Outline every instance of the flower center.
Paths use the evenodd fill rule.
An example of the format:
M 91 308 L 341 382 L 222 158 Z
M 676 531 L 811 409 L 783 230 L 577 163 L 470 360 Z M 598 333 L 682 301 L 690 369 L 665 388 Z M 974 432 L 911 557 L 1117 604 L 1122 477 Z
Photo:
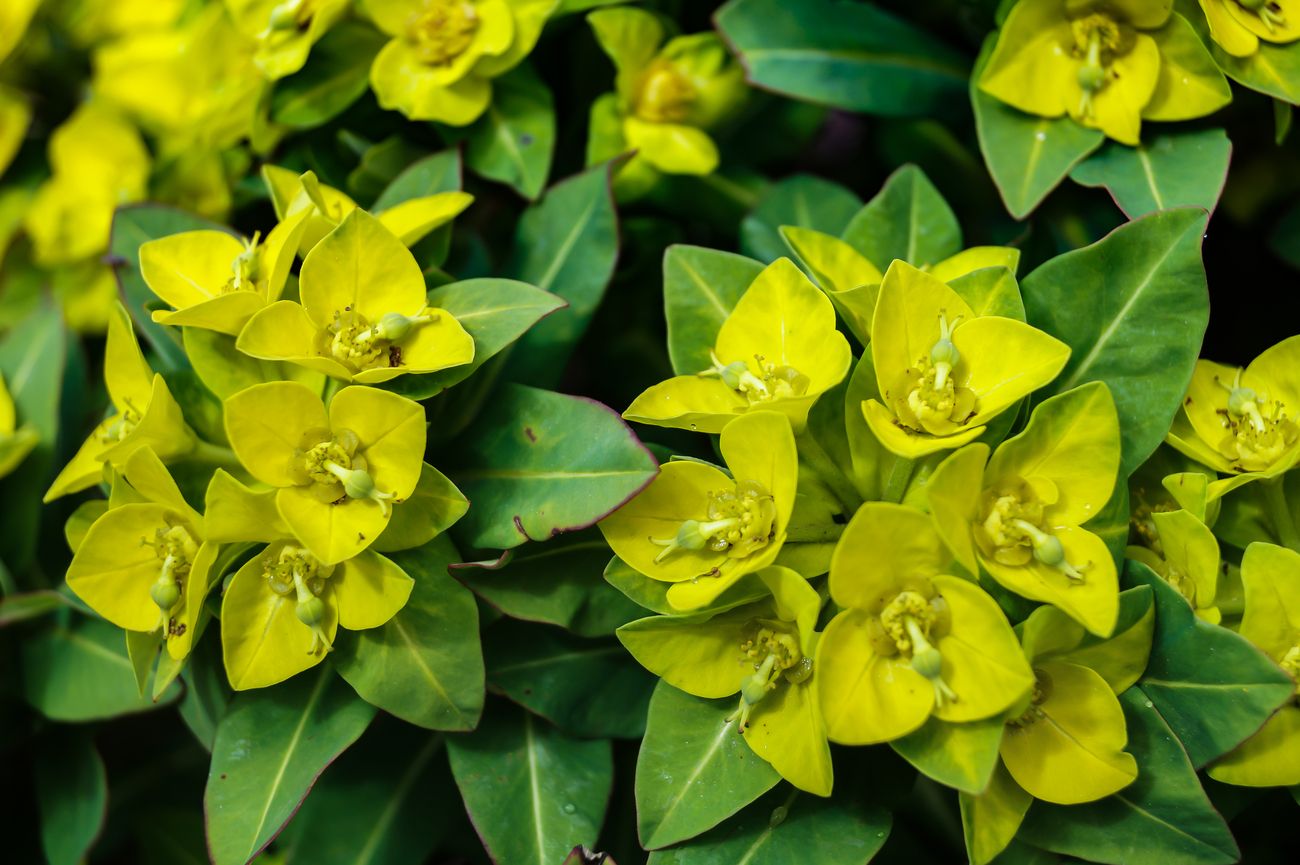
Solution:
M 354 373 L 364 369 L 389 367 L 394 368 L 402 365 L 402 349 L 395 343 L 407 336 L 415 326 L 437 320 L 438 314 L 427 309 L 412 317 L 393 312 L 386 313 L 375 324 L 349 308 L 334 313 L 333 321 L 324 328 L 321 339 L 330 355 Z
M 772 496 L 758 481 L 747 480 L 736 483 L 735 489 L 709 493 L 706 521 L 690 519 L 683 522 L 675 536 L 669 539 L 650 538 L 651 542 L 663 548 L 654 561 L 660 562 L 678 550 L 698 551 L 707 548 L 714 553 L 725 553 L 732 558 L 743 558 L 766 546 L 775 534 L 776 507 Z
M 1256 15 L 1265 26 L 1270 33 L 1274 32 L 1280 27 L 1286 26 L 1286 18 L 1283 8 L 1274 0 L 1237 0 L 1237 4 L 1243 9 Z
M 868 639 L 875 651 L 884 657 L 903 656 L 908 658 L 912 669 L 929 680 L 934 688 L 936 704 L 941 706 L 959 699 L 942 677 L 942 656 L 934 644 L 949 633 L 951 626 L 951 613 L 946 603 L 927 579 L 914 587 L 881 599 L 876 618 L 868 620 Z
M 313 640 L 309 653 L 316 654 L 322 650 L 331 651 L 333 646 L 324 628 L 325 606 L 320 597 L 333 570 L 333 566 L 324 566 L 303 548 L 293 545 L 284 545 L 276 556 L 263 564 L 263 574 L 273 592 L 281 596 L 294 595 L 296 615 L 300 622 L 312 630 Z
M 926 355 L 918 359 L 916 365 L 907 369 L 893 388 L 884 394 L 885 400 L 891 402 L 895 415 L 903 426 L 918 431 L 938 435 L 950 434 L 969 420 L 976 412 L 976 399 L 973 391 L 957 385 L 954 373 L 962 357 L 950 339 L 960 320 L 960 316 L 950 322 L 942 311 L 939 316 L 940 336 Z
M 188 528 L 180 523 L 168 523 L 156 529 L 152 539 L 145 537 L 141 539 L 141 544 L 152 548 L 160 561 L 159 576 L 150 589 L 150 597 L 160 611 L 158 628 L 166 627 L 167 633 L 179 636 L 184 633 L 185 624 L 177 625 L 170 614 L 182 597 L 183 583 L 191 569 L 199 544 Z
M 472 2 L 468 0 L 427 0 L 424 10 L 413 18 L 408 28 L 407 37 L 420 61 L 429 65 L 447 65 L 463 54 L 471 45 L 480 25 L 480 18 Z
M 1058 569 L 1072 581 L 1081 583 L 1091 563 L 1077 564 L 1068 561 L 1061 541 L 1044 527 L 1044 506 L 1027 482 L 1021 481 L 1003 488 L 992 488 L 984 491 L 980 519 L 975 525 L 975 538 L 983 553 L 1001 564 L 1016 566 L 1026 565 L 1033 559 Z
M 1227 435 L 1217 444 L 1218 451 L 1233 463 L 1233 468 L 1242 471 L 1262 471 L 1269 467 L 1300 438 L 1300 427 L 1288 417 L 1283 404 L 1240 384 L 1241 373 L 1239 369 L 1232 385 L 1226 385 L 1220 380 L 1215 380 L 1229 392 L 1227 408 L 1217 411 Z
M 257 282 L 260 275 L 258 247 L 261 232 L 256 232 L 251 240 L 245 241 L 245 249 L 231 261 L 232 277 L 222 288 L 223 294 L 241 291 L 258 291 Z
M 1028 708 L 1019 716 L 1006 722 L 1006 726 L 1018 731 L 1045 717 L 1041 705 L 1051 693 L 1052 685 L 1050 676 L 1043 670 L 1034 667 L 1033 671 L 1035 679 Z
M 143 414 L 134 408 L 128 400 L 126 408 L 112 418 L 99 437 L 101 442 L 106 445 L 122 441 L 131 433 L 141 420 Z
M 683 75 L 668 61 L 660 59 L 650 63 L 642 73 L 636 87 L 633 110 L 638 118 L 652 122 L 679 123 L 687 119 L 697 98 L 697 91 L 690 79 Z
M 1093 117 L 1092 101 L 1095 94 L 1105 88 L 1110 80 L 1116 76 L 1110 67 L 1116 57 L 1127 53 L 1133 45 L 1135 35 L 1132 28 L 1105 13 L 1094 12 L 1071 21 L 1071 27 L 1074 40 L 1072 54 L 1083 62 L 1077 72 L 1077 80 L 1082 92 L 1078 113 L 1085 118 Z
M 334 432 L 317 428 L 307 432 L 295 452 L 291 468 L 295 479 L 303 486 L 309 486 L 311 494 L 323 502 L 337 504 L 346 499 L 375 501 L 386 516 L 389 512 L 394 494 L 377 490 L 364 456 L 359 453 L 360 442 L 356 434 L 350 430 L 344 429 Z
M 738 732 L 745 732 L 754 707 L 783 680 L 795 685 L 805 682 L 812 676 L 812 658 L 805 656 L 801 649 L 797 632 L 790 623 L 765 619 L 754 619 L 746 626 L 746 640 L 740 645 L 741 663 L 751 665 L 755 672 L 742 684 L 740 703 L 736 711 L 726 719 L 727 723 L 738 721 Z
M 774 400 L 791 398 L 805 395 L 810 385 L 810 379 L 791 365 L 779 365 L 766 360 L 762 355 L 753 355 L 758 373 L 754 372 L 746 361 L 741 360 L 726 364 L 721 363 L 715 352 L 711 351 L 712 368 L 698 374 L 702 376 L 717 376 L 729 387 L 747 399 L 751 404 L 764 403 Z

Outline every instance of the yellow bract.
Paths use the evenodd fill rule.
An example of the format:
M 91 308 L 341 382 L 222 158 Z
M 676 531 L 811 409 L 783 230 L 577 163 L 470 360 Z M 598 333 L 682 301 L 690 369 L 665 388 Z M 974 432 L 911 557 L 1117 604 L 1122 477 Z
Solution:
M 1143 563 L 1177 590 L 1189 602 L 1198 617 L 1217 625 L 1222 617 L 1219 609 L 1214 605 L 1220 569 L 1220 555 L 1218 543 L 1209 527 L 1185 510 L 1178 511 L 1152 513 L 1151 518 L 1158 532 L 1159 552 L 1140 546 L 1130 546 L 1126 552 L 1127 557 Z
M 1107 387 L 1093 382 L 1045 401 L 1034 412 L 1024 432 L 1002 444 L 989 459 L 987 445 L 974 444 L 950 456 L 934 473 L 927 488 L 930 507 L 939 527 L 963 567 L 973 575 L 982 567 L 1002 586 L 1026 598 L 1056 605 L 1096 635 L 1109 636 L 1118 614 L 1118 577 L 1114 561 L 1103 540 L 1080 526 L 1101 511 L 1113 492 L 1121 455 L 1118 416 Z
M 38 435 L 32 427 L 25 425 L 18 428 L 14 402 L 11 396 L 2 373 L 0 373 L 0 478 L 6 476 L 18 466 L 39 441 Z
M 1020 0 L 1012 8 L 999 33 L 996 45 L 979 79 L 979 88 L 1017 109 L 1047 118 L 1066 115 L 1125 144 L 1138 145 L 1142 120 L 1184 120 L 1211 114 L 1232 100 L 1228 84 L 1188 22 L 1172 10 L 1173 0 L 1101 0 L 1084 4 L 1067 0 Z
M 19 43 L 27 27 L 41 0 L 7 0 L 0 8 L 0 62 L 4 61 Z M 0 171 L 4 163 L 0 161 Z
M 261 243 L 257 238 L 242 240 L 223 231 L 207 230 L 185 232 L 146 242 L 139 249 L 141 276 L 156 295 L 174 307 L 175 311 L 154 311 L 153 320 L 168 325 L 197 327 L 237 336 L 254 313 L 279 299 L 284 289 L 308 214 L 303 211 L 278 224 Z
M 1294 678 L 1300 679 L 1300 553 L 1270 544 L 1254 543 L 1248 547 L 1242 560 L 1241 575 L 1245 593 L 1245 610 L 1239 632 Z M 1243 786 L 1290 786 L 1300 783 L 1300 703 L 1293 699 L 1275 713 L 1257 733 L 1210 767 L 1209 774 L 1218 781 Z
M 294 382 L 271 382 L 246 388 L 225 401 L 225 426 L 231 445 L 242 464 L 258 480 L 276 489 L 276 509 L 290 531 L 315 559 L 326 566 L 344 561 L 370 546 L 389 524 L 393 505 L 401 503 L 414 492 L 420 475 L 426 436 L 424 413 L 419 404 L 395 394 L 367 387 L 346 387 L 332 398 L 328 411 L 315 391 Z
M 274 685 L 320 663 L 332 648 L 338 627 L 359 631 L 386 624 L 406 603 L 415 583 L 403 570 L 386 558 L 368 549 L 334 565 L 326 565 L 293 540 L 276 540 L 237 571 L 227 587 L 222 601 L 221 628 L 224 662 L 230 684 L 237 691 Z
M 656 616 L 631 622 L 618 630 L 619 639 L 641 664 L 670 684 L 689 693 L 705 698 L 742 697 L 734 718 L 750 747 L 797 788 L 822 796 L 831 794 L 832 765 L 818 698 L 813 657 L 818 636 L 814 631 L 822 598 L 798 573 L 783 567 L 768 567 L 757 573 L 772 597 L 715 614 L 676 617 Z
M 202 518 L 185 500 L 154 451 L 144 446 L 127 459 L 122 475 L 128 487 L 117 494 L 124 504 L 110 503 L 109 509 L 92 524 L 79 544 L 66 576 L 69 588 L 96 612 L 124 630 L 140 632 L 163 631 L 169 656 L 179 660 L 188 655 L 209 586 L 209 575 L 216 558 L 217 545 L 205 542 Z
M 809 411 L 820 395 L 841 382 L 853 358 L 847 340 L 835 329 L 835 312 L 830 303 L 787 258 L 772 263 L 755 278 L 721 326 L 713 352 L 713 367 L 694 375 L 678 376 L 648 389 L 636 399 L 622 416 L 636 422 L 716 433 L 736 417 L 754 410 L 774 410 L 786 415 L 797 432 L 805 426 Z
M 379 29 L 392 37 L 375 59 L 370 71 L 370 82 L 381 107 L 400 111 L 412 120 L 431 120 L 457 126 L 472 124 L 487 109 L 492 97 L 491 79 L 511 70 L 531 52 L 558 0 L 365 0 L 365 8 Z
M 181 411 L 162 377 L 152 372 L 142 355 L 126 310 L 117 303 L 109 317 L 104 372 L 107 387 L 115 412 L 99 424 L 53 482 L 43 498 L 46 502 L 88 488 L 101 480 L 105 463 L 121 469 L 136 450 L 147 445 L 159 457 L 168 460 L 194 451 L 197 440 L 185 422 Z
M 237 26 L 258 45 L 254 59 L 261 72 L 269 79 L 274 80 L 293 74 L 305 65 L 312 46 L 347 12 L 350 0 L 224 0 Z
M 1248 57 L 1258 52 L 1260 40 L 1276 44 L 1287 44 L 1300 39 L 1300 3 L 1295 0 L 1260 0 L 1256 2 L 1241 2 L 1237 0 L 1198 0 L 1207 20 L 1212 39 L 1229 54 L 1238 57 Z
M 976 315 L 969 305 L 940 279 L 896 260 L 883 277 L 873 316 L 871 354 L 882 401 L 868 400 L 862 406 L 868 425 L 887 449 L 909 459 L 967 444 L 983 433 L 987 422 L 1057 376 L 1070 356 L 1066 344 L 1024 323 L 1010 318 Z
M 657 478 L 630 502 L 600 522 L 600 529 L 617 556 L 637 571 L 653 579 L 673 583 L 666 597 L 677 610 L 689 611 L 706 606 L 741 577 L 772 564 L 784 542 L 797 487 L 798 461 L 793 434 L 784 415 L 760 410 L 733 420 L 721 433 L 720 448 L 731 475 L 705 463 L 677 459 L 663 465 Z
M 903 506 L 886 503 L 863 504 L 844 531 L 831 562 L 830 591 L 842 611 L 828 625 L 819 644 L 814 667 L 830 740 L 850 745 L 891 741 L 917 729 L 932 715 L 947 722 L 967 722 L 998 715 L 1026 695 L 1034 681 L 1011 628 L 995 601 L 970 581 L 947 575 L 950 556 L 928 515 Z

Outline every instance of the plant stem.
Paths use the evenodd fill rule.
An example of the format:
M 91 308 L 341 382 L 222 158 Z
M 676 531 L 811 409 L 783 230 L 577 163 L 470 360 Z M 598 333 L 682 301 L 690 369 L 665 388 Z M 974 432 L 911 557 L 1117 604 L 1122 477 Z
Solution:
M 907 458 L 895 456 L 887 477 L 882 494 L 882 501 L 897 503 L 901 503 L 911 480 L 916 461 Z
M 186 458 L 191 461 L 206 463 L 221 467 L 242 470 L 242 466 L 234 452 L 230 448 L 218 445 L 196 438 L 194 448 Z

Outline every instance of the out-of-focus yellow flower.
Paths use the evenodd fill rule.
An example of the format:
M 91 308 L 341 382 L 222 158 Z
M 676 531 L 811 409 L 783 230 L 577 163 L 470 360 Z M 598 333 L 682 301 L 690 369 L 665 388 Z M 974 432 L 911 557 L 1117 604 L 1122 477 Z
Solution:
M 1300 40 L 1300 0 L 1199 0 L 1209 26 L 1211 37 L 1228 54 L 1239 57 L 1247 57 L 1258 52 L 1260 40 L 1275 44 L 1285 44 Z
M 224 0 L 239 29 L 258 44 L 254 62 L 268 79 L 279 79 L 299 71 L 306 63 L 312 46 L 346 13 L 350 0 Z
M 0 62 L 3 62 L 17 45 L 26 31 L 27 27 L 41 0 L 6 0 L 0 7 Z
M 29 426 L 17 427 L 15 406 L 2 373 L 0 373 L 0 479 L 14 470 L 36 445 L 39 439 L 35 430 Z
M 548 17 L 557 5 L 557 0 L 366 0 L 365 7 L 377 27 L 393 38 L 375 58 L 369 78 L 381 107 L 400 111 L 412 120 L 431 120 L 458 126 L 471 124 L 487 109 L 492 97 L 491 79 L 511 70 L 531 52 Z

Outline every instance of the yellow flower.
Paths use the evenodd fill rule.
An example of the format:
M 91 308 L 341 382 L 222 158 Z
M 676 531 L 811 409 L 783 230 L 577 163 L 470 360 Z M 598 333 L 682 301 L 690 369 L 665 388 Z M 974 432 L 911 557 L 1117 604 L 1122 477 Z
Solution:
M 1300 428 L 1294 417 L 1300 409 L 1300 393 L 1292 373 L 1300 361 L 1300 336 L 1288 338 L 1264 351 L 1244 369 L 1199 359 L 1181 409 L 1166 440 L 1184 454 L 1221 473 L 1240 476 L 1235 480 L 1210 484 L 1212 500 L 1235 486 L 1261 478 L 1275 478 L 1292 468 L 1300 457 Z
M 312 47 L 347 11 L 350 0 L 224 0 L 237 26 L 251 39 L 256 41 L 257 49 L 254 59 L 258 67 L 268 79 L 277 80 L 297 72 L 305 65 Z
M 127 311 L 116 303 L 109 318 L 105 355 L 104 377 L 115 412 L 99 424 L 53 482 L 43 498 L 45 502 L 88 488 L 101 480 L 105 463 L 121 469 L 138 448 L 148 446 L 159 457 L 166 460 L 190 454 L 202 446 L 185 422 L 181 410 L 162 377 L 149 368 L 140 350 Z
M 97 0 L 62 0 L 58 7 L 59 23 L 79 45 L 87 46 L 117 37 L 162 30 L 173 26 L 191 4 L 191 0 L 118 0 L 108 3 Z
M 733 717 L 750 747 L 795 787 L 822 796 L 831 795 L 832 765 L 818 698 L 813 658 L 818 635 L 814 630 L 822 603 L 820 596 L 799 573 L 776 565 L 757 572 L 772 596 L 723 612 L 690 616 L 655 616 L 628 623 L 616 631 L 621 642 L 642 665 L 678 689 L 703 698 L 741 697 L 739 707 Z
M 782 258 L 770 265 L 755 278 L 721 326 L 716 339 L 712 368 L 693 375 L 678 376 L 649 388 L 635 400 L 622 416 L 636 422 L 717 433 L 736 417 L 754 410 L 772 410 L 786 414 L 797 431 L 805 427 L 808 413 L 820 395 L 842 381 L 853 358 L 847 340 L 835 328 L 835 312 L 830 302 L 789 259 Z
M 297 382 L 271 382 L 246 388 L 225 401 L 225 427 L 232 447 L 239 460 L 255 479 L 277 489 L 275 507 L 294 537 L 324 566 L 340 563 L 370 546 L 388 525 L 394 505 L 409 498 L 418 484 L 426 440 L 424 412 L 419 404 L 395 394 L 368 387 L 347 387 L 335 394 L 327 410 L 317 393 Z
M 793 433 L 785 416 L 769 411 L 755 411 L 735 419 L 721 432 L 720 449 L 731 475 L 705 463 L 691 460 L 674 460 L 664 464 L 655 480 L 631 501 L 598 524 L 616 556 L 649 578 L 672 583 L 666 598 L 674 609 L 689 611 L 706 606 L 741 577 L 771 565 L 782 547 L 794 504 L 798 465 Z
M 829 581 L 831 595 L 841 610 L 827 627 L 818 646 L 814 666 L 829 738 L 842 744 L 869 744 L 894 740 L 919 728 L 931 715 L 948 722 L 969 722 L 1001 714 L 1028 693 L 1034 680 L 1009 623 L 994 600 L 972 582 L 946 574 L 950 556 L 928 515 L 900 505 L 872 502 L 862 506 L 845 529 L 832 558 Z
M 188 505 L 157 455 L 147 446 L 134 451 L 123 469 L 124 486 L 115 485 L 115 494 L 108 510 L 93 523 L 78 547 L 66 575 L 69 588 L 97 613 L 124 630 L 140 632 L 164 631 L 169 656 L 178 660 L 188 656 L 209 584 L 210 574 L 219 546 L 205 542 L 202 517 Z
M 262 170 L 278 219 L 285 221 L 305 210 L 307 222 L 299 247 L 300 254 L 305 255 L 358 206 L 343 192 L 320 183 L 311 171 L 300 176 L 282 168 L 266 164 Z M 450 191 L 408 200 L 372 214 L 409 248 L 436 229 L 449 222 L 466 209 L 473 201 L 473 196 L 460 191 Z
M 1239 632 L 1296 679 L 1300 679 L 1300 554 L 1290 549 L 1263 543 L 1253 543 L 1248 547 L 1242 560 L 1241 575 L 1245 593 L 1245 610 Z M 1242 786 L 1289 786 L 1300 784 L 1300 702 L 1293 698 L 1272 716 L 1257 733 L 1211 766 L 1208 772 L 1216 781 Z
M 557 5 L 557 0 L 366 0 L 365 7 L 378 28 L 393 38 L 375 58 L 369 79 L 381 107 L 400 111 L 412 120 L 432 120 L 460 127 L 472 123 L 488 108 L 492 94 L 491 79 L 511 70 L 531 52 L 548 17 Z
M 1028 599 L 1055 605 L 1096 635 L 1109 636 L 1115 625 L 1118 609 L 1118 575 L 1112 556 L 1102 539 L 1081 526 L 1100 511 L 1112 495 L 1119 467 L 1120 439 L 1118 416 L 1107 386 L 1095 381 L 1045 401 L 1035 409 L 1025 431 L 1001 444 L 990 459 L 987 445 L 976 443 L 949 456 L 931 476 L 927 489 L 930 508 L 957 561 L 972 575 L 982 567 L 1002 586 Z
M 39 441 L 36 431 L 30 426 L 17 427 L 15 405 L 5 382 L 4 376 L 0 372 L 0 478 L 6 476 L 18 466 Z
M 333 646 L 338 627 L 360 630 L 382 626 L 406 604 L 415 582 L 392 561 L 368 549 L 335 564 L 326 565 L 296 541 L 288 539 L 273 542 L 236 572 L 226 589 L 221 606 L 221 632 L 225 670 L 232 687 L 237 691 L 274 685 L 320 663 Z
M 301 212 L 273 228 L 263 243 L 257 237 L 242 240 L 224 231 L 206 230 L 184 232 L 146 242 L 139 247 L 140 274 L 154 293 L 173 307 L 174 311 L 154 311 L 153 320 L 164 324 L 205 328 L 237 336 L 254 313 L 280 299 L 306 222 L 307 212 Z
M 1070 116 L 1079 123 L 1100 130 L 1113 139 L 1132 146 L 1139 143 L 1141 120 L 1185 120 L 1210 114 L 1232 100 L 1227 83 L 1188 22 L 1172 10 L 1173 0 L 1019 0 L 1008 14 L 978 85 L 984 91 L 1021 111 L 1045 117 Z
M 36 263 L 46 265 L 74 263 L 103 253 L 107 249 L 114 210 L 118 206 L 142 200 L 146 194 L 151 159 L 137 130 L 115 110 L 98 100 L 84 103 L 50 137 L 48 155 L 53 175 L 39 188 L 25 217 L 25 227 L 32 241 Z
M 1221 611 L 1214 605 L 1220 570 L 1220 554 L 1218 542 L 1209 527 L 1185 509 L 1171 512 L 1156 512 L 1149 515 L 1158 533 L 1160 554 L 1144 546 L 1129 546 L 1126 556 L 1145 565 L 1176 589 L 1191 605 L 1197 616 L 1213 624 L 1221 621 Z
M 299 289 L 302 304 L 282 299 L 253 314 L 237 339 L 238 349 L 260 359 L 289 361 L 345 381 L 376 384 L 406 373 L 427 373 L 472 362 L 474 355 L 474 341 L 449 311 L 428 307 L 423 272 L 410 251 L 376 218 L 357 208 L 308 254 L 301 267 Z
M 1300 39 L 1300 3 L 1295 0 L 1198 0 L 1206 17 L 1212 39 L 1229 54 L 1238 57 L 1248 57 L 1258 52 L 1260 40 L 1275 44 L 1286 44 Z
M 883 277 L 873 319 L 871 353 L 881 400 L 869 399 L 862 404 L 867 423 L 884 446 L 895 454 L 912 459 L 969 443 L 984 432 L 986 423 L 1056 376 L 1070 357 L 1067 345 L 1017 319 L 978 314 L 941 279 L 896 260 Z
M 0 62 L 4 61 L 21 40 L 33 15 L 42 0 L 7 0 L 0 8 Z
M 709 174 L 718 166 L 718 149 L 707 131 L 739 108 L 746 94 L 743 71 L 716 34 L 706 32 L 667 39 L 661 21 L 650 12 L 630 7 L 594 11 L 587 17 L 602 48 L 617 67 L 616 92 L 600 98 L 593 107 L 593 140 L 589 146 L 589 162 L 599 161 L 633 148 L 638 154 L 622 171 L 633 176 L 650 168 L 650 176 L 639 181 L 641 185 L 653 181 L 653 170 L 673 174 Z M 607 141 L 598 138 L 608 128 Z

